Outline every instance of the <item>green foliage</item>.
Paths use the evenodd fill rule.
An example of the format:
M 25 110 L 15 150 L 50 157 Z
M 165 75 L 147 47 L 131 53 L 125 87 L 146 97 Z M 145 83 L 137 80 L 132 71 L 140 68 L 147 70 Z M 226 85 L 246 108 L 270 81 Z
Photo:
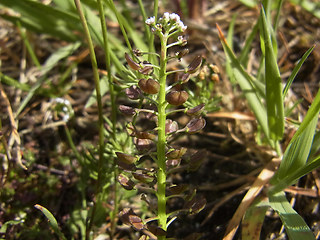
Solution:
M 281 191 L 295 182 L 309 172 L 320 166 L 318 162 L 319 158 L 310 153 L 312 146 L 319 146 L 318 141 L 313 143 L 316 127 L 318 122 L 319 108 L 319 91 L 297 131 L 291 140 L 284 154 L 281 153 L 279 142 L 283 137 L 285 120 L 284 117 L 284 104 L 283 99 L 306 58 L 311 52 L 313 47 L 308 50 L 303 56 L 292 72 L 284 89 L 282 89 L 281 79 L 279 69 L 277 62 L 277 45 L 275 41 L 275 32 L 277 25 L 280 9 L 282 2 L 278 2 L 277 14 L 275 24 L 272 26 L 270 17 L 272 1 L 264 1 L 266 10 L 262 9 L 259 19 L 248 38 L 242 51 L 240 57 L 236 57 L 223 35 L 218 27 L 221 41 L 228 59 L 227 66 L 227 71 L 231 79 L 235 79 L 240 86 L 264 134 L 264 137 L 271 147 L 275 149 L 282 160 L 279 168 L 271 180 L 271 185 L 268 191 L 268 195 L 271 207 L 278 212 L 290 239 L 301 239 L 303 235 L 309 239 L 314 239 L 314 237 L 306 224 L 298 214 L 293 209 Z M 260 26 L 260 34 L 262 58 L 260 62 L 259 72 L 255 77 L 250 75 L 245 71 L 251 42 L 257 30 L 257 26 Z M 251 208 L 247 214 L 246 218 L 248 222 L 252 221 L 252 226 L 245 226 L 244 235 L 249 239 L 255 239 L 251 233 L 255 230 L 259 229 L 259 224 L 261 224 L 261 217 L 266 213 L 256 208 Z M 231 24 L 228 34 L 232 34 L 233 25 Z M 228 35 L 228 42 L 231 42 L 232 36 Z M 307 160 L 311 157 L 312 160 Z

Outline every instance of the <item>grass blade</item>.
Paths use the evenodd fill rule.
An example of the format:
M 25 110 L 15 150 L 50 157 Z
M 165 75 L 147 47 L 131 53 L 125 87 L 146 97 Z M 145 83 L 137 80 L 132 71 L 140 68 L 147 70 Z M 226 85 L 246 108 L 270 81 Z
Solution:
M 42 206 L 38 204 L 37 203 L 34 207 L 41 211 L 45 216 L 48 220 L 50 225 L 54 231 L 60 238 L 61 239 L 65 240 L 66 239 L 65 237 L 60 230 L 60 229 L 57 222 L 55 218 L 49 210 Z
M 269 196 L 270 204 L 270 205 L 279 215 L 290 239 L 316 240 L 313 234 L 303 219 L 292 207 L 286 198 L 284 192 L 280 192 L 275 195 L 273 195 Z
M 230 48 L 221 30 L 217 24 L 217 26 L 219 33 L 220 40 L 223 46 L 225 53 L 230 60 L 231 65 L 233 70 L 233 73 L 239 84 L 249 104 L 251 109 L 254 113 L 258 122 L 267 138 L 268 139 L 269 134 L 267 122 L 267 113 L 263 104 L 256 92 L 256 90 L 253 84 L 254 79 L 245 71 Z
M 302 57 L 299 61 L 297 65 L 296 65 L 288 79 L 284 89 L 283 92 L 283 98 L 285 97 L 293 81 L 296 76 L 302 65 L 313 50 L 315 46 L 310 47 L 307 51 Z
M 276 56 L 275 55 L 271 40 L 270 25 L 264 12 L 262 8 L 260 16 L 262 20 L 262 28 L 261 30 L 264 38 L 265 48 L 265 58 L 266 96 L 267 109 L 268 123 L 270 138 L 276 141 L 281 140 L 283 136 L 284 128 L 284 114 L 282 93 L 282 89 L 280 73 L 277 64 Z

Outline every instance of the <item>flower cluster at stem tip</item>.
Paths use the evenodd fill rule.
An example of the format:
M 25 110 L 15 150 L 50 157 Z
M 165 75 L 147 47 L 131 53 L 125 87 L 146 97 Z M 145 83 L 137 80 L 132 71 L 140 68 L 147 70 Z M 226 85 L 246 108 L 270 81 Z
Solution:
M 159 19 L 157 24 L 154 16 L 149 18 L 145 21 L 146 24 L 150 26 L 153 32 L 162 33 L 169 33 L 173 32 L 173 34 L 177 32 L 184 32 L 187 28 L 181 20 L 179 15 L 175 13 L 170 13 L 166 12 L 162 15 L 164 16 L 160 18 Z

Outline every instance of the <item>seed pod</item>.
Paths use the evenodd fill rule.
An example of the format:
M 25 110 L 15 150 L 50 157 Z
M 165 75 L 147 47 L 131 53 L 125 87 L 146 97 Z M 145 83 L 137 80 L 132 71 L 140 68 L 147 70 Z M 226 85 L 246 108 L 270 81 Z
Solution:
M 133 210 L 130 208 L 125 208 L 120 212 L 119 216 L 121 220 L 124 224 L 131 225 L 134 229 L 139 231 L 145 228 L 144 224 L 143 223 L 141 218 L 135 214 Z
M 119 107 L 119 111 L 123 114 L 131 116 L 135 115 L 136 113 L 135 109 L 131 107 L 123 105 L 120 105 Z
M 192 116 L 199 116 L 202 112 L 205 106 L 206 105 L 202 103 L 202 104 L 196 106 L 196 107 L 189 109 L 186 111 L 187 115 Z
M 202 196 L 194 196 L 192 199 L 186 202 L 184 208 L 189 210 L 190 214 L 193 215 L 198 213 L 205 208 L 207 202 L 205 198 Z
M 151 66 L 146 66 L 139 70 L 140 73 L 144 75 L 150 75 L 152 73 L 153 69 L 153 67 Z
M 134 136 L 138 138 L 139 139 L 147 139 L 154 140 L 156 139 L 156 135 L 153 134 L 148 132 L 144 132 L 136 131 Z
M 176 159 L 180 158 L 186 153 L 187 149 L 182 147 L 181 149 L 174 149 L 170 151 L 166 154 L 167 159 Z
M 126 175 L 120 174 L 118 177 L 118 181 L 122 187 L 123 187 L 127 190 L 131 190 L 134 189 L 134 182 L 127 177 Z
M 138 153 L 145 153 L 149 151 L 155 146 L 154 142 L 148 139 L 142 139 L 134 138 L 134 140 L 133 140 L 137 150 L 140 152 Z
M 179 74 L 178 75 L 178 81 L 181 81 L 181 83 L 187 83 L 190 78 L 190 74 L 188 73 L 181 73 Z
M 198 132 L 205 127 L 206 123 L 205 119 L 201 118 L 195 118 L 191 120 L 190 121 L 186 126 L 186 131 L 191 134 Z
M 172 159 L 166 160 L 166 166 L 167 168 L 179 166 L 181 162 L 181 158 L 177 159 Z
M 204 150 L 200 150 L 202 151 L 199 151 L 194 154 L 190 157 L 189 164 L 189 171 L 196 171 L 202 164 L 204 160 L 207 155 L 207 152 Z
M 125 58 L 128 64 L 133 70 L 137 70 L 141 69 L 141 66 L 137 63 L 130 57 L 128 53 L 125 53 Z
M 140 79 L 138 83 L 139 86 L 142 91 L 148 94 L 155 94 L 159 92 L 160 86 L 160 85 L 156 80 L 149 78 L 148 80 L 144 79 Z
M 165 133 L 167 134 L 171 134 L 169 133 L 175 132 L 179 129 L 178 127 L 178 123 L 175 121 L 170 120 L 172 119 L 167 119 L 166 122 L 165 129 Z
M 166 96 L 166 101 L 170 104 L 177 106 L 181 105 L 187 101 L 188 97 L 188 93 L 185 91 L 170 91 Z
M 155 235 L 158 236 L 166 236 L 167 232 L 158 226 L 153 225 L 149 225 L 147 226 L 149 231 Z
M 119 152 L 116 152 L 116 153 L 118 160 L 126 164 L 131 164 L 135 163 L 138 159 L 137 157 L 127 154 Z
M 154 176 L 149 175 L 151 174 L 142 173 L 132 172 L 133 177 L 137 180 L 143 183 L 150 183 L 154 181 Z
M 176 195 L 181 194 L 186 191 L 189 187 L 189 185 L 187 184 L 181 184 L 179 185 L 174 185 L 169 187 L 168 189 L 171 195 Z
M 132 100 L 135 100 L 139 99 L 142 95 L 141 89 L 139 88 L 135 85 L 134 85 L 130 87 L 125 89 L 125 92 L 128 98 Z
M 187 73 L 190 73 L 191 74 L 196 72 L 200 67 L 202 63 L 202 57 L 200 56 L 196 56 L 192 61 L 188 67 L 187 69 Z

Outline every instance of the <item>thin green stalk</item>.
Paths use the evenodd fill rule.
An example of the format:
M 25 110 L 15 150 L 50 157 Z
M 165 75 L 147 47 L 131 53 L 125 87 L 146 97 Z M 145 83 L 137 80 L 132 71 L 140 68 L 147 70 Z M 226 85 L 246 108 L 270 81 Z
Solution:
M 110 6 L 111 6 L 112 10 L 115 14 L 121 30 L 123 36 L 127 46 L 130 51 L 131 54 L 132 52 L 132 47 L 127 34 L 123 23 L 123 19 L 121 18 L 123 18 L 119 13 L 114 4 L 113 0 L 110 0 L 108 1 Z
M 167 104 L 165 99 L 166 89 L 166 76 L 167 78 L 166 69 L 167 61 L 166 57 L 167 53 L 167 43 L 168 37 L 165 33 L 161 38 L 161 50 L 160 65 L 159 80 L 160 86 L 158 104 L 158 132 L 157 155 L 157 163 L 159 168 L 157 175 L 157 187 L 158 209 L 158 216 L 159 226 L 164 230 L 168 229 L 167 228 L 166 197 L 165 191 L 166 185 L 166 169 L 165 156 L 166 136 L 165 132 L 166 118 L 166 106 Z M 164 235 L 157 238 L 161 240 L 165 239 Z
M 108 35 L 105 17 L 104 12 L 103 5 L 101 0 L 97 0 L 99 11 L 100 20 L 101 24 L 104 43 L 106 65 L 106 69 L 108 73 L 109 93 L 110 93 L 111 103 L 111 110 L 112 132 L 112 137 L 115 142 L 116 140 L 116 124 L 117 112 L 115 100 L 116 96 L 115 95 L 114 87 L 111 74 L 111 68 L 110 51 L 111 51 L 110 47 L 108 43 Z M 111 229 L 110 234 L 111 240 L 114 236 L 116 225 L 116 218 L 118 211 L 118 187 L 117 180 L 118 172 L 116 167 L 114 163 L 113 165 L 114 185 L 114 204 L 113 213 L 111 217 Z
M 28 39 L 24 30 L 22 29 L 21 24 L 18 20 L 17 25 L 20 31 L 20 34 L 26 47 L 29 54 L 33 62 L 38 69 L 39 67 L 40 69 L 41 65 L 33 49 L 32 48 L 30 43 Z
M 86 229 L 86 239 L 88 240 L 90 236 L 90 232 L 92 228 L 93 223 L 96 212 L 98 197 L 96 196 L 100 193 L 102 176 L 102 167 L 104 156 L 103 158 L 104 146 L 104 133 L 103 118 L 102 107 L 101 92 L 100 85 L 99 76 L 96 58 L 93 44 L 89 29 L 84 15 L 82 9 L 80 0 L 74 0 L 84 31 L 90 54 L 91 64 L 92 64 L 94 80 L 96 92 L 97 101 L 98 109 L 98 114 L 99 120 L 98 118 L 99 138 L 99 150 L 98 171 L 98 175 L 95 194 L 97 200 L 94 203 L 92 210 L 90 219 Z

